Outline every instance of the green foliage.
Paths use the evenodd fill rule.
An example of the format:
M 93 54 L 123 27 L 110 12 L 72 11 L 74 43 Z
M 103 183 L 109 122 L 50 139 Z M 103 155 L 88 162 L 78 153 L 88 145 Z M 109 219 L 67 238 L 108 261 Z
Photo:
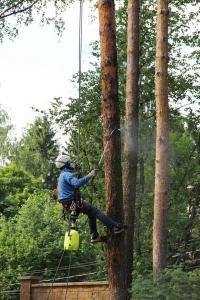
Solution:
M 1 262 L 0 279 L 1 285 L 6 289 L 12 289 L 11 284 L 16 283 L 20 275 L 29 274 L 42 276 L 43 279 L 48 278 L 53 278 L 63 250 L 64 235 L 66 229 L 66 225 L 60 214 L 60 205 L 51 200 L 49 192 L 45 191 L 37 191 L 27 199 L 27 200 L 22 206 L 15 218 L 7 220 L 1 215 L 0 230 L 0 264 Z M 85 224 L 85 218 L 80 216 L 79 224 L 81 236 L 81 243 L 80 250 L 72 254 L 72 265 L 75 266 L 71 269 L 70 276 L 74 276 L 86 273 L 97 271 L 102 275 L 102 258 L 99 254 L 99 246 L 95 247 L 89 244 L 88 224 Z M 68 271 L 66 269 L 69 263 L 69 254 L 65 253 L 60 267 L 66 267 L 57 273 L 57 277 L 67 276 Z M 77 267 L 84 263 L 87 266 Z M 89 263 L 94 261 L 94 265 Z
M 0 165 L 4 164 L 7 156 L 8 156 L 10 145 L 10 139 L 9 134 L 12 128 L 12 126 L 10 123 L 9 115 L 8 114 L 0 105 L 0 146 L 1 144 L 0 151 Z
M 1 243 L 0 252 L 0 262 L 1 266 L 0 275 L 0 284 L 1 298 L 2 300 L 6 300 L 11 299 L 10 297 L 6 292 L 4 295 L 3 291 L 17 289 L 18 287 L 17 282 L 18 284 L 18 276 L 17 278 L 15 271 L 16 273 L 19 269 L 19 265 L 18 267 L 15 254 L 16 253 L 15 240 L 15 228 L 14 224 L 10 221 L 7 221 L 4 216 L 0 216 L 0 245 Z M 13 299 L 17 299 L 18 298 L 13 296 L 12 300 Z M 9 283 L 13 285 L 11 287 Z
M 192 133 L 189 129 L 190 120 L 180 116 L 171 117 L 170 144 L 170 174 L 169 191 L 168 214 L 168 265 L 182 264 L 188 269 L 199 266 L 199 257 L 198 250 L 200 243 L 198 235 L 199 221 L 199 186 L 198 181 L 199 175 L 199 159 L 198 144 L 196 144 Z M 134 266 L 136 274 L 142 274 L 151 269 L 152 245 L 153 195 L 154 187 L 154 167 L 155 151 L 151 139 L 143 133 L 143 138 L 147 137 L 145 142 L 142 138 L 144 151 L 138 155 L 143 155 L 144 161 L 144 191 L 141 191 L 141 169 L 139 169 L 138 180 L 137 207 L 135 208 L 140 209 L 140 218 L 136 222 L 136 229 L 139 225 L 139 236 L 136 236 L 135 245 L 135 261 Z
M 148 299 L 157 300 L 187 300 L 189 299 L 194 300 L 198 300 L 200 296 L 199 286 L 200 280 L 200 273 L 196 271 L 186 273 L 177 268 L 173 270 L 167 270 L 162 274 L 157 279 L 153 278 L 153 273 L 145 276 L 140 276 L 134 280 L 132 290 L 133 298 L 131 299 L 138 300 L 144 300 Z
M 15 37 L 18 33 L 21 24 L 27 25 L 31 24 L 34 20 L 36 16 L 40 18 L 42 24 L 49 24 L 53 23 L 58 34 L 62 33 L 64 29 L 64 20 L 62 16 L 67 6 L 74 1 L 68 0 L 26 0 L 22 1 L 14 0 L 5 0 L 1 1 L 0 8 L 0 42 L 7 36 L 11 38 Z M 50 7 L 53 13 L 51 15 L 49 12 Z M 9 18 L 12 16 L 12 19 Z
M 44 267 L 48 268 L 50 263 L 53 268 L 56 264 L 62 248 L 64 228 L 63 224 L 59 216 L 59 208 L 55 203 L 51 201 L 48 192 L 38 192 L 28 198 L 19 211 L 19 212 L 15 218 L 7 220 L 1 216 L 0 244 L 1 244 L 0 250 L 1 258 L 0 256 L 1 269 L 0 273 L 1 283 L 4 287 L 4 290 L 17 281 L 20 275 L 37 269 L 41 270 L 41 273 L 45 272 Z
M 52 128 L 50 122 L 46 116 L 36 118 L 35 122 L 27 129 L 22 139 L 15 145 L 13 145 L 11 160 L 16 162 L 18 166 L 22 166 L 24 169 L 35 177 L 42 177 L 46 188 L 55 188 L 56 185 L 55 180 L 55 176 L 56 174 L 52 164 L 52 160 L 57 156 L 58 152 L 58 145 L 55 136 L 55 132 Z
M 29 269 L 31 265 L 35 268 L 47 267 L 50 262 L 54 261 L 59 253 L 60 249 L 63 247 L 62 242 L 64 232 L 64 228 L 63 223 L 59 215 L 59 206 L 57 205 L 51 200 L 48 192 L 37 192 L 29 197 L 25 204 L 24 204 L 20 210 L 16 220 L 16 254 L 19 260 L 19 262 L 23 260 L 23 266 Z
M 1 199 L 0 210 L 3 215 L 7 217 L 11 217 L 17 214 L 19 209 L 29 196 L 35 190 L 41 187 L 41 179 L 32 177 L 20 167 L 13 163 L 0 168 L 0 195 Z
M 98 163 L 102 153 L 102 127 L 100 81 L 100 71 L 97 62 L 93 70 L 82 73 L 81 99 L 71 99 L 66 104 L 61 98 L 55 98 L 48 113 L 37 119 L 26 131 L 21 141 L 12 147 L 12 159 L 18 166 L 12 164 L 0 170 L 0 184 L 1 210 L 5 216 L 1 216 L 0 245 L 0 263 L 2 267 L 0 279 L 4 287 L 9 286 L 6 282 L 16 283 L 16 272 L 22 274 L 30 271 L 33 275 L 35 269 L 45 270 L 39 274 L 46 278 L 52 278 L 55 273 L 48 268 L 56 268 L 63 248 L 65 224 L 59 217 L 59 206 L 50 200 L 50 194 L 43 189 L 55 186 L 55 170 L 52 170 L 49 160 L 57 155 L 58 149 L 51 123 L 58 125 L 68 139 L 66 150 L 75 161 L 79 160 L 84 175 Z M 199 102 L 199 51 L 196 50 L 200 40 L 197 31 L 198 26 L 192 28 L 192 23 L 200 24 L 196 1 L 182 1 L 172 0 L 171 4 L 169 42 L 169 55 L 170 135 L 171 160 L 170 165 L 168 236 L 168 265 L 181 265 L 186 271 L 199 267 L 200 228 L 199 205 L 199 159 L 200 155 L 199 138 L 199 110 L 194 111 L 190 108 L 184 111 L 178 107 Z M 199 271 L 183 272 L 179 269 L 165 272 L 159 281 L 154 281 L 152 275 L 147 275 L 151 267 L 154 176 L 155 142 L 154 72 L 155 48 L 155 11 L 156 1 L 141 0 L 140 19 L 140 116 L 137 200 L 136 207 L 137 211 L 136 226 L 138 233 L 135 240 L 134 274 L 133 295 L 134 299 L 199 299 L 197 284 L 199 284 Z M 100 263 L 95 269 L 100 277 L 106 269 L 106 257 L 104 245 L 90 245 L 88 227 L 85 216 L 80 216 L 78 222 L 81 235 L 81 246 L 79 251 L 71 256 L 74 265 L 96 260 Z M 124 116 L 126 49 L 127 1 L 121 1 L 117 11 L 117 32 L 119 67 L 119 91 L 121 111 L 121 122 L 123 128 Z M 82 189 L 83 197 L 102 209 L 105 209 L 104 190 L 104 173 L 100 171 L 96 180 Z M 49 1 L 38 1 L 35 6 L 20 17 L 19 22 L 31 23 L 34 9 L 45 8 Z M 73 269 L 70 275 L 95 270 L 91 267 L 77 270 Z M 96 42 L 92 51 L 95 57 L 99 58 L 98 44 Z M 80 128 L 80 152 L 78 158 L 78 128 Z M 69 261 L 66 254 L 62 265 L 67 265 Z M 40 184 L 39 176 L 44 177 L 45 185 Z M 77 75 L 74 75 L 74 84 L 78 87 Z M 4 6 L 15 2 L 5 1 Z M 66 271 L 62 271 L 59 275 L 66 276 Z M 61 1 L 64 7 L 67 2 Z M 2 23 L 5 29 L 8 24 Z M 29 4 L 25 0 L 22 5 Z M 7 136 L 7 128 L 3 137 Z M 24 167 L 25 173 L 19 166 Z

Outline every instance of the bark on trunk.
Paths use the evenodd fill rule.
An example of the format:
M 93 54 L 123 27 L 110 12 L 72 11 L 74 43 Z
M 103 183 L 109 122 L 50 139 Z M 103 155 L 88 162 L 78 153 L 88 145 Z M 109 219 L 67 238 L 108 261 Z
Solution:
M 114 7 L 114 1 L 110 0 L 99 0 L 98 3 L 99 14 L 100 32 L 101 69 L 102 93 L 103 128 L 104 142 L 104 150 L 106 148 L 104 159 L 105 178 L 106 198 L 106 202 L 108 214 L 114 219 L 123 222 L 123 210 L 122 187 L 121 160 L 120 134 L 117 130 L 120 126 L 118 95 L 117 55 L 116 44 L 115 14 Z M 109 232 L 108 245 L 108 272 L 109 278 L 110 300 L 126 300 L 126 292 L 125 283 L 126 273 L 124 261 L 124 235 L 120 234 L 119 236 L 115 235 L 111 232 Z M 113 130 L 115 130 L 111 137 L 109 137 Z
M 139 154 L 140 153 L 141 158 L 140 159 L 139 166 L 140 174 L 139 191 L 138 202 L 136 202 L 136 215 L 135 220 L 136 218 L 135 227 L 135 250 L 137 255 L 139 256 L 142 254 L 141 249 L 141 230 L 142 232 L 141 223 L 141 214 L 144 198 L 144 187 L 145 183 L 144 166 L 144 160 L 143 155 L 140 148 Z
M 156 115 L 157 128 L 156 137 L 156 149 L 155 172 L 155 182 L 154 205 L 153 239 L 153 270 L 155 274 L 166 266 L 166 256 L 167 222 L 167 205 L 168 175 L 169 153 L 169 144 L 168 140 L 169 124 L 168 92 L 168 12 L 168 0 L 157 0 L 157 23 L 156 46 L 156 57 L 155 80 Z
M 139 100 L 139 25 L 139 0 L 128 0 L 128 17 L 127 40 L 127 60 L 126 83 L 126 102 L 125 125 L 125 133 L 124 156 L 125 161 L 124 182 L 124 198 L 125 220 L 128 225 L 128 228 L 126 236 L 126 245 L 127 285 L 129 289 L 132 282 L 133 256 L 134 223 L 135 209 L 136 188 L 137 170 L 138 139 L 138 122 Z

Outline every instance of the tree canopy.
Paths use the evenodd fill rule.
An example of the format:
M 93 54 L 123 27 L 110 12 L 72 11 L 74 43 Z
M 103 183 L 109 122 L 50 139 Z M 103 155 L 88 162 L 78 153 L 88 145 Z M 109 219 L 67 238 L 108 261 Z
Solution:
M 166 294 L 173 295 L 174 299 L 180 299 L 182 283 L 187 283 L 188 289 L 194 288 L 194 295 L 199 297 L 196 285 L 199 279 L 200 243 L 199 235 L 200 222 L 199 207 L 200 203 L 199 190 L 200 134 L 199 130 L 200 112 L 198 107 L 200 96 L 199 82 L 200 38 L 198 32 L 200 7 L 197 1 L 172 0 L 170 4 L 169 59 L 170 139 L 170 180 L 169 185 L 167 265 L 169 269 L 163 276 L 163 285 L 156 285 L 151 276 L 152 266 L 151 255 L 152 247 L 153 195 L 154 191 L 155 131 L 154 75 L 155 67 L 155 1 L 142 0 L 140 10 L 140 54 L 139 137 L 138 170 L 136 190 L 135 230 L 133 284 L 134 299 L 146 299 L 151 292 L 151 299 L 171 299 Z M 67 138 L 65 149 L 75 161 L 77 157 L 77 144 L 78 118 L 80 123 L 80 154 L 79 158 L 83 174 L 96 166 L 102 154 L 102 125 L 99 56 L 98 42 L 93 43 L 92 53 L 96 60 L 91 69 L 81 74 L 81 99 L 72 98 L 65 100 L 55 96 L 49 110 L 43 114 L 39 114 L 34 123 L 28 126 L 20 140 L 10 142 L 9 133 L 12 129 L 8 114 L 0 107 L 0 139 L 1 145 L 0 154 L 3 160 L 0 170 L 1 223 L 0 234 L 0 254 L 1 264 L 0 281 L 4 289 L 17 281 L 18 274 L 35 274 L 33 270 L 42 269 L 41 275 L 47 278 L 52 278 L 54 273 L 50 268 L 55 269 L 57 265 L 63 245 L 65 225 L 59 214 L 60 206 L 51 200 L 51 192 L 56 188 L 57 172 L 50 161 L 58 154 L 60 146 L 57 139 L 54 125 L 58 126 Z M 0 33 L 1 39 L 7 34 L 16 34 L 20 24 L 28 24 L 32 22 L 35 12 L 39 13 L 42 21 L 51 21 L 46 13 L 49 4 L 56 5 L 56 20 L 60 19 L 60 14 L 70 2 L 64 1 L 37 1 L 0 1 Z M 125 81 L 126 51 L 127 1 L 120 1 L 116 11 L 118 59 L 121 134 L 122 146 L 124 139 Z M 79 221 L 82 237 L 82 244 L 79 253 L 74 255 L 75 264 L 96 260 L 95 269 L 97 273 L 94 278 L 106 277 L 106 258 L 104 246 L 89 246 L 88 230 L 85 218 L 81 216 Z M 102 168 L 94 182 L 83 189 L 83 196 L 102 209 L 105 209 L 104 186 L 104 173 Z M 78 75 L 74 74 L 74 85 L 78 88 Z M 16 23 L 9 22 L 9 14 L 14 16 Z M 63 264 L 67 265 L 69 256 L 65 256 Z M 122 152 L 122 168 L 124 165 L 124 156 Z M 100 226 L 100 233 L 105 230 Z M 177 270 L 172 269 L 177 265 Z M 79 270 L 73 273 L 78 274 Z M 170 291 L 169 286 L 173 287 Z
M 18 33 L 21 25 L 28 25 L 34 21 L 34 19 L 40 20 L 42 24 L 47 24 L 54 23 L 56 29 L 58 33 L 62 32 L 64 29 L 64 21 L 62 15 L 66 8 L 72 1 L 70 0 L 22 0 L 0 0 L 0 40 L 3 41 L 4 37 L 8 36 L 11 38 L 15 37 Z

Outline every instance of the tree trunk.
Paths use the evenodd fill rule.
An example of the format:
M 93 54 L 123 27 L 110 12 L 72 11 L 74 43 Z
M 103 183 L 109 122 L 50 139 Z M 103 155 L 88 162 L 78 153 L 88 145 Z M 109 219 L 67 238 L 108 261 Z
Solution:
M 164 268 L 166 264 L 166 250 L 167 228 L 167 204 L 168 182 L 169 147 L 168 134 L 169 136 L 169 119 L 168 96 L 168 13 L 169 15 L 168 6 L 168 0 L 157 0 L 157 23 L 156 46 L 156 57 L 155 80 L 156 117 L 157 128 L 156 135 L 156 149 L 155 172 L 155 181 L 154 204 L 153 240 L 153 269 L 155 274 Z
M 138 122 L 139 100 L 139 29 L 139 0 L 128 0 L 128 17 L 127 40 L 127 60 L 126 83 L 126 101 L 125 124 L 125 133 L 124 156 L 125 163 L 124 180 L 124 198 L 125 220 L 128 225 L 128 228 L 126 236 L 127 282 L 128 289 L 130 288 L 132 281 L 133 255 L 134 224 L 136 191 L 137 169 L 138 140 Z
M 141 223 L 141 214 L 144 198 L 144 187 L 145 183 L 144 166 L 144 160 L 143 155 L 140 148 L 140 150 L 139 152 L 141 157 L 139 163 L 140 176 L 139 183 L 139 193 L 138 200 L 136 203 L 136 213 L 135 220 L 136 218 L 135 227 L 135 251 L 138 256 L 139 256 L 142 254 L 141 247 L 141 230 L 142 232 Z
M 123 222 L 123 208 L 122 185 L 121 162 L 121 155 L 120 136 L 117 130 L 120 126 L 118 95 L 117 55 L 116 44 L 115 11 L 114 10 L 114 1 L 110 0 L 98 0 L 100 31 L 101 70 L 102 92 L 103 127 L 103 129 L 105 155 L 104 158 L 105 180 L 106 196 L 106 203 L 108 214 L 114 219 Z M 108 241 L 108 272 L 109 278 L 110 300 L 126 300 L 126 290 L 125 285 L 126 271 L 124 261 L 124 235 L 120 234 L 119 236 L 115 235 L 111 232 L 109 232 Z M 113 132 L 112 136 L 109 135 Z

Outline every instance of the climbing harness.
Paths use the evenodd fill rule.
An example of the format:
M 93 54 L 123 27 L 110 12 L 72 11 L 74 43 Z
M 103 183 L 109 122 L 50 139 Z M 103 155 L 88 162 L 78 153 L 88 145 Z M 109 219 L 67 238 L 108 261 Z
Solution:
M 68 211 L 66 211 L 68 219 L 67 232 L 66 230 L 64 241 L 64 250 L 73 251 L 75 251 L 79 249 L 79 240 L 80 242 L 79 233 L 77 229 L 76 222 L 78 215 L 79 214 L 77 208 L 78 208 L 78 204 L 74 198 L 71 202 L 70 207 L 68 204 L 69 208 Z M 75 194 L 76 196 L 76 193 Z
M 75 251 L 79 249 L 79 235 L 76 224 L 76 221 L 82 208 L 83 208 L 82 200 L 79 188 L 76 188 L 74 193 L 74 197 L 70 200 L 68 200 L 65 204 L 63 201 L 59 201 L 62 203 L 63 207 L 63 215 L 65 220 L 67 217 L 68 223 L 67 230 L 65 234 L 64 245 L 64 250 L 70 250 Z

